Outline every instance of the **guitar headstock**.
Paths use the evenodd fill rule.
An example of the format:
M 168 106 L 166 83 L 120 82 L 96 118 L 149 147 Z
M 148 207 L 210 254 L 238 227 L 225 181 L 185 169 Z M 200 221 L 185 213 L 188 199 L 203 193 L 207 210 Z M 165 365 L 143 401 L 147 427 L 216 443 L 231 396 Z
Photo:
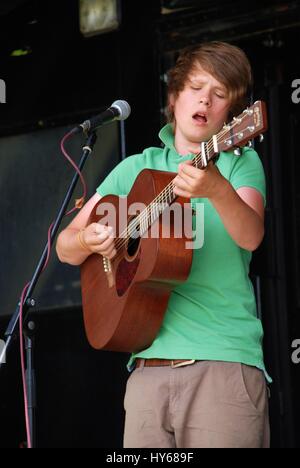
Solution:
M 266 131 L 268 127 L 267 120 L 267 111 L 265 102 L 261 101 L 257 101 L 250 107 L 244 110 L 239 116 L 234 118 L 230 123 L 225 125 L 222 130 L 218 133 L 217 137 L 218 151 L 228 151 L 233 148 L 245 146 L 249 141 Z

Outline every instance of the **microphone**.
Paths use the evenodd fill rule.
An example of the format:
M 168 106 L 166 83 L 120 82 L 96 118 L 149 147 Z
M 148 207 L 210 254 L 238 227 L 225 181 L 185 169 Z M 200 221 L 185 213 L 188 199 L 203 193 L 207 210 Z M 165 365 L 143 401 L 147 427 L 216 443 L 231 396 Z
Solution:
M 81 124 L 76 127 L 71 131 L 74 133 L 78 133 L 82 131 L 85 133 L 94 131 L 98 128 L 113 121 L 118 120 L 126 120 L 129 116 L 131 112 L 130 105 L 126 101 L 122 100 L 117 100 L 107 109 L 98 115 L 93 117 L 88 120 L 86 120 Z

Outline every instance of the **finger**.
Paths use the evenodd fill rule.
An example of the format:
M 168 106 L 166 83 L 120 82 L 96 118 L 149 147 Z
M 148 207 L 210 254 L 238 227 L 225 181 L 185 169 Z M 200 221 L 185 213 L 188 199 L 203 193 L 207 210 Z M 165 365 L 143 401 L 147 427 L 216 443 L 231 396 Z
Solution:
M 180 175 L 189 177 L 193 179 L 199 177 L 199 169 L 198 169 L 193 166 L 189 165 L 185 163 L 183 163 L 179 165 L 178 170 L 179 168 L 179 173 Z
M 184 164 L 192 166 L 194 165 L 194 159 L 192 159 L 190 160 L 183 161 L 185 162 L 181 164 Z
M 85 239 L 85 241 L 87 245 L 88 245 L 96 251 L 102 246 L 104 242 L 108 240 L 109 238 L 107 233 L 104 232 L 100 234 L 96 234 L 94 233 L 87 236 L 86 234 Z
M 113 228 L 110 226 L 103 225 L 99 223 L 95 223 L 94 225 L 93 223 L 93 232 L 97 234 L 101 234 L 103 232 L 109 232 L 109 233 L 113 232 Z
M 114 248 L 114 240 L 110 238 L 108 238 L 108 239 L 103 242 L 102 242 L 100 246 L 102 251 L 109 250 L 113 248 Z
M 183 190 L 177 187 L 175 187 L 174 190 L 173 189 L 175 195 L 190 199 L 191 197 L 191 196 L 190 192 L 189 192 L 185 190 Z
M 101 234 L 97 234 L 97 239 L 101 241 L 103 241 L 107 239 L 107 238 L 114 239 L 114 233 L 112 228 L 110 227 L 108 228 L 100 233 Z
M 104 226 L 99 223 L 95 223 L 94 225 L 93 223 L 93 232 L 97 234 L 99 234 L 103 232 L 104 230 Z
M 186 190 L 186 191 L 191 189 L 192 187 L 188 180 L 180 176 L 177 176 L 173 182 L 175 187 L 180 189 L 182 190 Z
M 115 237 L 115 233 L 113 228 L 110 226 L 107 228 L 107 231 L 109 235 L 109 237 L 113 238 Z
M 106 241 L 109 237 L 109 235 L 107 231 L 102 231 L 102 232 L 93 236 L 93 243 L 102 245 L 102 243 Z
M 103 256 L 108 257 L 106 258 L 111 259 L 116 256 L 117 252 L 118 251 L 114 248 L 110 249 L 109 249 L 103 252 Z

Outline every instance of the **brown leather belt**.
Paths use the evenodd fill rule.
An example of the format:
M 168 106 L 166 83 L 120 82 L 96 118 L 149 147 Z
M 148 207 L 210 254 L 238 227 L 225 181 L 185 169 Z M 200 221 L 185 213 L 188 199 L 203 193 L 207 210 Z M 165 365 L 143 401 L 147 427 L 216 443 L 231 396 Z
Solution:
M 178 359 L 176 360 L 152 358 L 153 359 L 145 359 L 137 358 L 136 361 L 136 366 L 134 367 L 138 368 L 144 365 L 146 367 L 152 367 L 169 366 L 173 368 L 175 368 L 190 365 L 195 363 L 195 360 L 186 360 Z

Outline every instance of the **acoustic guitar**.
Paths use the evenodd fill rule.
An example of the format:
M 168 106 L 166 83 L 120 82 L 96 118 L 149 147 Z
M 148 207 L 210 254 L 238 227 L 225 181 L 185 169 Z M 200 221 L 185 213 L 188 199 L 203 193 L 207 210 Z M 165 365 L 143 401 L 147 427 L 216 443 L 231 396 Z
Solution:
M 162 322 L 172 290 L 188 278 L 192 263 L 193 250 L 187 247 L 187 242 L 192 241 L 192 208 L 189 200 L 174 195 L 172 182 L 177 173 L 145 169 L 138 175 L 130 192 L 126 198 L 110 195 L 103 197 L 92 211 L 88 223 L 112 224 L 110 213 L 115 214 L 115 242 L 117 254 L 111 261 L 98 254 L 91 254 L 81 266 L 81 284 L 84 322 L 88 340 L 93 348 L 124 352 L 137 352 L 150 346 L 157 334 Z M 237 150 L 244 146 L 251 140 L 267 130 L 267 118 L 265 102 L 258 101 L 230 123 L 225 125 L 221 131 L 207 142 L 201 144 L 201 152 L 193 158 L 193 165 L 202 169 L 222 151 Z M 183 212 L 175 224 L 172 208 L 175 202 Z M 135 212 L 129 211 L 133 207 L 140 207 Z M 182 236 L 178 236 L 178 227 L 181 227 Z M 183 222 L 187 218 L 191 223 Z

